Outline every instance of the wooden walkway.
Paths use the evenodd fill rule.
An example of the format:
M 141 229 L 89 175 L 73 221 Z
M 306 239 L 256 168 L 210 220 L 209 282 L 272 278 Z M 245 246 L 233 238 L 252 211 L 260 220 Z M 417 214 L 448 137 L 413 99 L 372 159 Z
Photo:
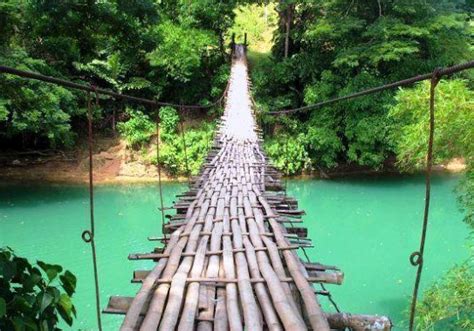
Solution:
M 131 255 L 130 259 L 154 259 L 156 264 L 152 271 L 136 271 L 132 280 L 143 284 L 135 297 L 111 297 L 105 312 L 126 314 L 121 330 L 264 330 L 319 330 L 342 329 L 349 326 L 357 330 L 389 330 L 391 325 L 388 318 L 323 312 L 318 301 L 318 295 L 326 295 L 325 291 L 315 291 L 311 283 L 342 284 L 343 274 L 336 268 L 315 263 L 304 263 L 297 254 L 297 249 L 311 245 L 305 228 L 293 226 L 299 223 L 303 212 L 297 210 L 297 202 L 285 194 L 277 171 L 268 164 L 261 145 L 262 141 L 253 114 L 249 91 L 246 60 L 242 48 L 237 47 L 237 57 L 233 62 L 225 112 L 220 122 L 214 145 L 199 176 L 175 205 L 177 213 L 165 226 L 171 234 L 167 239 L 165 248 L 152 253 Z

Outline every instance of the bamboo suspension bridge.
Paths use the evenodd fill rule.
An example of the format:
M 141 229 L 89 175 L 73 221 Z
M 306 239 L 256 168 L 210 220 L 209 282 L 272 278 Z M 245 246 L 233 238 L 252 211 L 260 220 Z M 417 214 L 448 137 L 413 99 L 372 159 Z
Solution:
M 99 107 L 99 95 L 106 95 L 118 100 L 134 102 L 154 107 L 168 106 L 191 110 L 208 109 L 220 104 L 225 98 L 225 111 L 219 123 L 213 145 L 199 176 L 190 181 L 189 191 L 180 195 L 173 208 L 176 212 L 163 227 L 164 238 L 152 238 L 164 242 L 165 246 L 150 253 L 130 254 L 129 260 L 148 259 L 156 262 L 153 270 L 136 270 L 131 281 L 142 285 L 135 297 L 111 296 L 104 313 L 126 315 L 120 330 L 325 330 L 389 330 L 393 327 L 390 319 L 384 316 L 356 315 L 341 312 L 324 284 L 343 284 L 343 274 L 337 267 L 309 261 L 305 248 L 313 246 L 305 228 L 301 226 L 304 211 L 298 210 L 297 201 L 287 195 L 279 172 L 269 164 L 261 145 L 263 140 L 255 116 L 255 106 L 250 97 L 245 45 L 237 45 L 232 41 L 233 58 L 230 78 L 225 93 L 216 102 L 206 105 L 180 105 L 141 98 L 71 81 L 0 65 L 0 73 L 36 80 L 86 92 L 89 130 L 89 166 L 90 230 L 85 230 L 82 235 L 83 240 L 91 245 L 94 269 L 98 329 L 102 331 L 98 265 L 95 248 L 93 157 L 93 124 L 92 107 Z M 425 205 L 419 250 L 411 254 L 410 263 L 417 268 L 410 312 L 409 330 L 413 330 L 417 298 L 422 270 L 429 211 L 435 116 L 435 91 L 440 78 L 474 68 L 474 60 L 454 66 L 436 69 L 430 74 L 423 74 L 304 107 L 274 111 L 267 113 L 276 116 L 311 110 L 334 103 L 364 96 L 430 79 L 429 136 L 427 151 Z M 319 302 L 319 296 L 327 296 L 337 313 L 324 312 Z M 297 255 L 300 250 L 306 258 L 305 262 Z M 161 208 L 163 223 L 165 219 L 163 204 Z M 321 290 L 316 290 L 313 284 L 320 284 Z M 161 173 L 158 165 L 158 178 Z
M 143 284 L 135 297 L 111 297 L 105 312 L 126 314 L 121 330 L 265 330 L 323 330 L 351 328 L 355 330 L 389 330 L 392 322 L 386 317 L 333 313 L 325 313 L 320 306 L 318 295 L 327 295 L 328 291 L 316 291 L 311 283 L 341 284 L 344 276 L 337 268 L 317 263 L 304 263 L 297 254 L 297 249 L 311 246 L 305 228 L 293 226 L 304 212 L 297 210 L 297 201 L 286 196 L 277 171 L 269 165 L 260 145 L 262 141 L 252 109 L 244 46 L 236 45 L 224 114 L 221 119 L 213 147 L 199 176 L 175 205 L 177 213 L 164 227 L 172 234 L 164 238 L 166 245 L 164 249 L 151 253 L 129 255 L 131 259 L 153 259 L 157 263 L 151 271 L 136 271 L 132 280 Z

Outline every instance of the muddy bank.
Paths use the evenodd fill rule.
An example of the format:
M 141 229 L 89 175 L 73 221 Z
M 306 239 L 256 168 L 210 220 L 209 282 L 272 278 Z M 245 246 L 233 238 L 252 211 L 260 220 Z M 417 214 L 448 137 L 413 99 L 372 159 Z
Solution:
M 39 152 L 35 151 L 16 153 L 0 153 L 0 180 L 16 182 L 45 182 L 78 184 L 89 182 L 89 165 L 88 152 L 86 146 L 79 146 L 76 150 L 65 152 L 43 151 Z M 133 151 L 127 148 L 126 143 L 117 138 L 99 138 L 96 142 L 93 155 L 94 173 L 94 182 L 98 184 L 141 182 L 158 182 L 157 167 L 147 160 L 148 151 Z M 162 181 L 175 181 L 184 180 L 184 178 L 170 176 L 162 171 Z

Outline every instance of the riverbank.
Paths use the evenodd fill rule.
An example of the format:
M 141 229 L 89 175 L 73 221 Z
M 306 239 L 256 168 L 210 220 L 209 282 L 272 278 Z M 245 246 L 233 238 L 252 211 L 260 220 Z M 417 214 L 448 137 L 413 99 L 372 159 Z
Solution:
M 44 152 L 36 151 L 16 153 L 0 153 L 0 180 L 11 182 L 36 182 L 72 184 L 83 184 L 88 182 L 89 178 L 88 167 L 89 163 L 87 147 L 83 144 L 72 151 L 66 152 Z M 97 137 L 93 156 L 94 166 L 94 183 L 101 184 L 151 183 L 157 182 L 158 175 L 156 166 L 149 161 L 151 156 L 156 153 L 154 145 L 139 151 L 129 149 L 124 141 L 118 138 L 104 137 Z M 399 175 L 403 174 L 393 165 L 393 163 L 379 170 L 370 168 L 347 165 L 342 165 L 334 169 L 321 169 L 291 178 L 323 178 L 328 179 L 333 178 L 358 176 Z M 440 173 L 461 173 L 467 168 L 463 159 L 456 158 L 445 164 L 436 165 L 433 170 Z M 179 181 L 185 181 L 184 177 L 172 176 L 162 170 L 162 180 L 166 182 Z
M 42 152 L 36 151 L 16 153 L 4 153 L 0 155 L 0 180 L 11 182 L 38 182 L 72 184 L 81 184 L 89 182 L 89 160 L 87 146 L 82 144 L 74 150 L 66 152 Z M 129 149 L 124 141 L 118 138 L 100 137 L 96 140 L 93 154 L 94 176 L 94 182 L 102 184 L 128 183 L 135 182 L 139 183 L 156 182 L 158 177 L 157 167 L 148 161 L 152 153 L 156 153 L 153 146 L 147 149 L 137 151 Z M 181 181 L 186 178 L 171 176 L 162 171 L 162 181 Z

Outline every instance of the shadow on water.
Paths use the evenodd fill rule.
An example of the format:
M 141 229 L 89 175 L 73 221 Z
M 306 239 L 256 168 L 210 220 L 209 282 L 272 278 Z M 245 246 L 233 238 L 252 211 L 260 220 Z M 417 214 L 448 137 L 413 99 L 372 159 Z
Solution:
M 4 183 L 0 185 L 0 207 L 10 207 L 33 208 L 36 206 L 46 204 L 58 203 L 77 200 L 83 200 L 88 194 L 88 187 L 84 185 L 72 185 L 50 184 L 18 184 Z
M 33 208 L 42 205 L 54 204 L 58 203 L 89 202 L 89 187 L 85 184 L 57 184 L 35 183 L 29 184 L 23 183 L 19 184 L 13 183 L 0 183 L 0 208 L 16 207 L 23 208 Z M 124 195 L 132 195 L 139 192 L 144 202 L 157 203 L 158 186 L 154 184 L 114 184 L 112 185 L 95 185 L 94 190 L 96 202 L 101 202 L 103 194 L 118 193 Z M 182 186 L 178 183 L 170 182 L 168 183 L 163 183 L 163 189 L 176 191 L 176 194 L 184 190 L 184 186 Z M 178 190 L 173 190 L 177 186 L 181 188 Z

